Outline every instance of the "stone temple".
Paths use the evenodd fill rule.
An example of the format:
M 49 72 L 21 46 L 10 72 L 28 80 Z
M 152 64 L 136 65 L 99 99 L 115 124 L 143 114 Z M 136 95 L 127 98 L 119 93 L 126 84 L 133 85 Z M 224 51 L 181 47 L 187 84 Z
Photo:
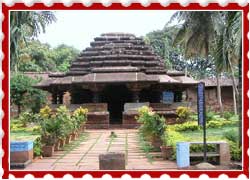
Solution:
M 48 91 L 52 94 L 52 103 L 56 106 L 64 103 L 65 93 L 70 97 L 70 103 L 66 103 L 69 108 L 73 109 L 80 106 L 89 108 L 87 127 L 92 128 L 108 128 L 115 124 L 114 126 L 120 126 L 128 128 L 134 128 L 138 125 L 135 119 L 137 113 L 136 109 L 143 105 L 147 105 L 151 107 L 160 114 L 165 116 L 168 122 L 174 120 L 176 116 L 175 111 L 177 106 L 185 103 L 185 92 L 188 87 L 195 86 L 198 82 L 178 71 L 168 71 L 165 66 L 163 59 L 155 54 L 150 46 L 145 43 L 143 39 L 132 34 L 122 33 L 106 33 L 98 37 L 94 38 L 94 41 L 90 43 L 90 47 L 83 50 L 75 60 L 73 60 L 69 71 L 65 73 L 50 73 L 49 78 L 40 82 L 36 87 Z

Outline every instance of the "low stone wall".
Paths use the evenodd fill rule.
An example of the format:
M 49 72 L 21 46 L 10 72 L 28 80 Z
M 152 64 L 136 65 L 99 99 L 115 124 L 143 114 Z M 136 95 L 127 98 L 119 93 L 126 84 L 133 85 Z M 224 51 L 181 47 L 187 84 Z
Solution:
M 109 128 L 109 112 L 89 112 L 87 115 L 87 117 L 86 128 L 91 129 L 105 129 Z
M 122 123 L 124 128 L 138 128 L 140 125 L 141 124 L 137 122 L 136 117 L 137 115 L 138 117 L 138 113 L 136 112 L 123 112 L 123 116 Z

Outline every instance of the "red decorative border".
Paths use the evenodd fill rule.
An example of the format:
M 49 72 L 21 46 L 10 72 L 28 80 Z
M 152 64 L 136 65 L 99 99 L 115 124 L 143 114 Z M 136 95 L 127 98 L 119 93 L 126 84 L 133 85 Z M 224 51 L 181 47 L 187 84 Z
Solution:
M 64 6 L 62 3 L 54 3 L 52 6 L 48 7 L 41 3 L 35 3 L 33 6 L 29 7 L 22 3 L 17 3 L 13 6 L 9 7 L 3 4 L 3 12 L 4 16 L 3 25 L 3 34 L 4 32 L 3 47 L 4 57 L 2 65 L 4 76 L 2 86 L 4 94 L 2 104 L 4 115 L 2 123 L 2 127 L 5 134 L 2 140 L 4 155 L 2 161 L 2 166 L 4 170 L 3 178 L 8 179 L 10 173 L 16 177 L 23 177 L 27 174 L 31 174 L 37 177 L 42 177 L 48 174 L 50 174 L 57 178 L 62 177 L 66 174 L 70 174 L 76 178 L 81 178 L 84 174 L 89 174 L 96 178 L 100 178 L 105 174 L 109 174 L 114 178 L 120 177 L 125 174 L 128 174 L 135 178 L 140 178 L 143 174 L 147 174 L 154 178 L 159 177 L 164 174 L 168 174 L 170 177 L 177 178 L 183 174 L 187 174 L 191 177 L 198 177 L 202 174 L 207 174 L 210 178 L 215 178 L 222 174 L 224 174 L 234 178 L 244 173 L 249 179 L 249 158 L 247 152 L 249 145 L 249 139 L 247 133 L 249 126 L 249 120 L 247 114 L 249 107 L 249 100 L 247 95 L 249 84 L 249 80 L 247 76 L 249 65 L 247 54 L 249 49 L 249 45 L 247 37 L 247 33 L 249 32 L 249 20 L 246 18 L 249 11 L 249 3 L 244 7 L 239 6 L 237 3 L 229 3 L 227 6 L 223 7 L 216 3 L 211 3 L 205 7 L 200 6 L 198 3 L 191 3 L 186 8 L 177 3 L 172 3 L 166 7 L 161 6 L 159 3 L 153 3 L 146 7 L 143 6 L 139 3 L 132 3 L 128 8 L 119 3 L 112 3 L 110 6 L 106 7 L 99 3 L 93 3 L 89 8 L 80 3 L 76 3 L 69 7 Z M 9 78 L 8 74 L 9 70 L 9 61 L 8 57 L 9 51 L 9 31 L 8 22 L 9 16 L 8 14 L 10 10 L 243 10 L 243 39 L 244 43 L 243 50 L 243 69 L 242 73 L 243 83 L 243 97 L 244 101 L 243 114 L 243 144 L 243 170 L 227 171 L 217 170 L 219 171 L 190 171 L 186 170 L 176 171 L 66 171 L 21 171 L 9 170 L 9 119 L 9 98 L 8 94 L 9 90 Z

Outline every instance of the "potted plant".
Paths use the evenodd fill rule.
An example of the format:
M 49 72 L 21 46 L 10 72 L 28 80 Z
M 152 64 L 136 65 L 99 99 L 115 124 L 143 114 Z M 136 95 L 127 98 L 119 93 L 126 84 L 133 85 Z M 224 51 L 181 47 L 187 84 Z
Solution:
M 76 131 L 81 132 L 83 132 L 85 129 L 85 124 L 87 120 L 87 116 L 88 110 L 89 109 L 83 108 L 81 106 L 75 110 L 72 115 L 72 119 L 74 119 L 76 127 L 75 126 L 76 130 Z
M 151 142 L 151 144 L 155 149 L 160 150 L 160 146 L 162 145 L 162 140 L 161 138 L 166 128 L 165 118 L 163 117 L 161 117 L 153 111 L 152 110 L 152 109 L 146 106 L 143 106 L 143 107 L 139 109 L 139 116 L 137 119 L 140 124 L 141 122 L 141 125 L 139 129 L 145 139 Z
M 42 148 L 42 155 L 45 157 L 49 157 L 53 156 L 54 151 L 55 137 L 52 136 L 54 135 L 48 135 L 46 136 L 42 136 L 41 139 L 42 139 L 42 143 L 44 144 Z
M 53 155 L 56 142 L 58 138 L 57 138 L 60 133 L 60 123 L 56 117 L 56 115 L 53 115 L 51 109 L 47 106 L 40 110 L 40 118 L 41 136 L 42 150 L 42 155 L 46 157 L 50 157 Z
M 170 159 L 172 157 L 174 150 L 173 148 L 174 142 L 173 138 L 170 136 L 168 136 L 168 132 L 169 134 L 171 133 L 167 128 L 166 131 L 165 131 L 163 136 L 162 137 L 162 142 L 163 142 L 162 146 L 160 146 L 161 151 L 163 159 Z

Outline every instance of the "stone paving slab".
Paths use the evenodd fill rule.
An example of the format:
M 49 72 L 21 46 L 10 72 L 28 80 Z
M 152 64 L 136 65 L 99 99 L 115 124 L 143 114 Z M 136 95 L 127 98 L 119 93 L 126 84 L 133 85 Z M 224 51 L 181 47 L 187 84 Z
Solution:
M 161 170 L 176 169 L 176 162 L 159 159 L 155 160 L 151 163 L 148 160 L 145 153 L 141 150 L 139 146 L 137 130 L 131 129 L 116 129 L 114 130 L 87 130 L 88 136 L 86 140 L 82 142 L 76 147 L 72 150 L 64 151 L 56 151 L 53 157 L 36 160 L 24 170 L 89 170 L 99 170 L 99 155 L 105 153 L 109 150 L 109 152 L 119 152 L 126 153 L 126 138 L 127 140 L 127 161 L 126 170 Z M 117 137 L 112 140 L 112 143 L 110 137 L 111 131 L 114 131 Z

